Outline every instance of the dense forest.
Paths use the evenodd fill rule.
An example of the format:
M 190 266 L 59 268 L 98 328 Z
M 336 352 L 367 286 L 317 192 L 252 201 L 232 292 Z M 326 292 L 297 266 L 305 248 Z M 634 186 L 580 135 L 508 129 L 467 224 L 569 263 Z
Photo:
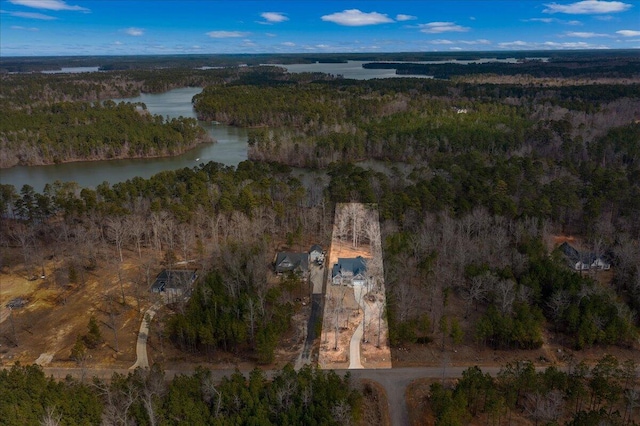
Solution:
M 157 367 L 147 370 L 138 369 L 127 375 L 114 374 L 109 381 L 94 379 L 92 383 L 83 383 L 70 378 L 61 382 L 47 377 L 38 365 L 26 366 L 15 366 L 10 369 L 0 371 L 0 417 L 3 425 L 11 426 L 28 425 L 85 425 L 110 424 L 163 425 L 274 425 L 317 424 L 336 425 L 353 424 L 361 417 L 362 393 L 351 383 L 348 375 L 344 378 L 331 371 L 327 372 L 307 367 L 297 372 L 288 365 L 269 379 L 261 370 L 255 369 L 246 377 L 239 372 L 219 380 L 214 378 L 210 370 L 200 369 L 191 375 L 180 375 L 170 380 L 166 379 L 163 371 Z
M 269 287 L 265 276 L 276 248 L 328 241 L 335 203 L 355 201 L 377 204 L 380 213 L 391 345 L 395 347 L 419 343 L 443 349 L 464 342 L 482 348 L 528 351 L 541 346 L 548 331 L 560 336 L 565 347 L 578 352 L 593 347 L 637 348 L 640 302 L 640 92 L 638 84 L 535 86 L 421 79 L 355 81 L 315 74 L 289 75 L 274 67 L 245 67 L 217 70 L 117 71 L 84 76 L 2 75 L 2 156 L 12 142 L 19 151 L 42 139 L 42 162 L 61 161 L 79 155 L 113 156 L 173 152 L 175 140 L 192 141 L 199 136 L 195 120 L 166 120 L 146 114 L 142 105 L 99 103 L 106 98 L 190 86 L 206 87 L 193 101 L 200 118 L 251 127 L 249 159 L 232 168 L 210 163 L 89 189 L 72 182 L 51 182 L 40 194 L 27 184 L 21 188 L 0 184 L 0 244 L 18 251 L 27 277 L 35 275 L 45 260 L 55 259 L 61 282 L 83 280 L 83 273 L 108 262 L 122 262 L 123 251 L 141 258 L 142 250 L 153 253 L 166 266 L 196 258 L 203 277 L 189 301 L 178 305 L 161 323 L 167 338 L 182 351 L 203 354 L 218 352 L 244 353 L 251 361 L 269 364 L 280 338 L 290 328 L 292 281 Z M 507 389 L 505 382 L 468 372 L 482 383 L 482 403 L 462 390 L 433 387 L 431 393 L 437 418 L 459 418 L 458 425 L 479 412 L 500 416 L 507 410 L 529 410 L 536 395 L 555 395 L 583 408 L 563 412 L 577 425 L 602 419 L 623 424 L 628 415 L 622 404 L 630 385 L 620 382 L 621 365 L 612 366 L 603 381 L 618 384 L 611 396 L 596 396 L 596 379 L 549 371 L 553 384 L 534 374 L 522 395 L 490 399 L 486 389 Z M 211 393 L 203 395 L 206 372 L 176 380 L 153 400 L 161 414 L 178 410 L 177 418 L 193 414 L 215 425 L 215 409 L 234 416 L 265 411 L 276 416 L 258 397 L 245 407 L 234 400 L 220 406 Z M 580 274 L 569 269 L 564 255 L 547 244 L 554 236 L 579 235 L 585 250 L 607 257 L 613 266 L 613 277 L 605 286 L 597 273 Z M 83 414 L 95 420 L 109 411 L 103 399 L 119 404 L 128 390 L 141 389 L 144 377 L 116 379 L 100 396 L 76 383 L 56 383 L 94 406 Z M 329 413 L 357 413 L 357 398 L 338 382 L 331 382 L 343 392 L 322 409 Z M 27 383 L 27 374 L 43 389 L 55 386 L 36 371 L 17 369 L 0 377 Z M 299 423 L 307 413 L 296 400 L 289 403 L 286 417 L 269 417 L 270 423 Z M 129 415 L 148 425 L 148 409 L 141 398 L 130 404 Z M 226 384 L 251 389 L 251 381 L 237 377 Z M 74 405 L 57 405 L 49 414 L 74 412 Z M 34 414 L 39 419 L 48 411 L 43 403 Z M 272 391 L 266 388 L 257 394 L 268 399 Z M 317 373 L 301 371 L 306 382 Z M 14 261 L 2 252 L 1 265 Z
M 226 79 L 238 79 L 245 71 L 241 69 L 198 71 L 186 69 L 174 69 L 159 71 L 137 71 L 83 74 L 79 76 L 66 74 L 5 74 L 0 76 L 0 111 L 4 119 L 0 122 L 0 166 L 47 164 L 84 160 L 99 160 L 121 158 L 137 158 L 176 155 L 194 147 L 199 143 L 212 141 L 195 120 L 181 117 L 170 119 L 149 114 L 145 105 L 116 104 L 109 99 L 137 96 L 141 93 L 160 93 L 177 87 L 202 86 L 210 84 L 219 84 Z
M 167 424 L 229 425 L 272 424 L 362 424 L 366 387 L 353 382 L 349 375 L 341 377 L 332 371 L 324 372 L 307 366 L 296 372 L 289 364 L 269 377 L 257 368 L 244 375 L 238 372 L 221 379 L 215 378 L 212 371 L 200 368 L 190 375 L 179 375 L 169 381 L 160 367 L 155 366 L 148 370 L 138 369 L 126 375 L 114 374 L 109 381 L 94 379 L 89 383 L 69 378 L 60 382 L 46 376 L 40 366 L 17 366 L 0 371 L 0 415 L 5 425 L 44 424 L 74 425 L 79 424 Z M 414 424 L 465 425 L 473 421 L 494 424 L 526 419 L 537 424 L 564 424 L 577 426 L 606 424 L 617 426 L 638 424 L 637 394 L 638 390 L 637 363 L 632 360 L 622 360 L 609 355 L 599 359 L 593 366 L 572 362 L 566 370 L 553 367 L 537 370 L 531 362 L 519 361 L 507 364 L 493 377 L 476 366 L 467 368 L 460 379 L 452 383 L 431 380 L 428 386 L 419 381 L 410 384 L 409 392 L 415 405 L 409 407 Z
M 638 420 L 636 413 L 637 375 L 635 362 L 631 360 L 622 362 L 611 356 L 604 356 L 592 367 L 581 363 L 571 365 L 568 371 L 561 371 L 552 366 L 537 372 L 531 362 L 519 362 L 507 364 L 494 378 L 477 367 L 472 367 L 464 371 L 461 379 L 451 386 L 437 382 L 430 385 L 429 396 L 421 400 L 427 404 L 414 408 L 424 416 L 428 416 L 425 407 L 430 407 L 435 425 L 464 425 L 474 421 L 484 421 L 488 424 L 499 424 L 503 421 L 510 422 L 517 415 L 531 420 L 536 424 L 563 424 L 575 426 L 596 425 L 636 425 Z
M 561 57 L 551 58 L 543 63 L 532 55 L 533 59 L 524 58 L 515 63 L 500 63 L 496 62 L 459 64 L 454 63 L 436 64 L 385 62 L 373 62 L 362 65 L 365 69 L 395 69 L 398 75 L 427 75 L 441 79 L 478 74 L 489 74 L 502 76 L 509 75 L 526 75 L 538 78 L 568 78 L 585 77 L 590 79 L 607 78 L 637 78 L 640 61 L 633 52 L 622 51 L 619 56 L 605 65 L 592 58 L 587 59 L 572 57 Z M 546 53 L 540 56 L 547 58 Z
M 27 113 L 20 111 L 6 111 L 0 126 L 0 166 L 48 164 L 82 160 L 99 160 L 125 158 L 138 158 L 175 155 L 192 148 L 205 141 L 213 142 L 193 118 L 183 118 L 165 119 L 159 116 L 152 116 L 141 106 L 125 103 L 116 104 L 112 100 L 101 103 L 60 103 L 40 108 L 34 107 Z

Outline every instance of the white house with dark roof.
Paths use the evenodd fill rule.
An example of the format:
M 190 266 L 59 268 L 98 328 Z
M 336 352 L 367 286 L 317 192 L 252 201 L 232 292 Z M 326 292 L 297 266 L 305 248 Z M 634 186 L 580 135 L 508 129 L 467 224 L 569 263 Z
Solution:
M 571 268 L 577 271 L 584 271 L 592 269 L 601 270 L 609 270 L 611 266 L 609 261 L 603 256 L 598 256 L 593 253 L 586 253 L 580 252 L 575 248 L 566 242 L 565 242 L 559 246 L 559 250 L 564 254 Z
M 355 258 L 339 258 L 337 263 L 333 265 L 332 272 L 332 283 L 335 285 L 342 285 L 361 286 L 367 284 L 366 269 L 366 261 L 363 257 L 359 256 Z
M 276 256 L 274 267 L 276 273 L 280 274 L 288 272 L 292 272 L 305 277 L 308 275 L 309 269 L 309 253 L 279 252 Z

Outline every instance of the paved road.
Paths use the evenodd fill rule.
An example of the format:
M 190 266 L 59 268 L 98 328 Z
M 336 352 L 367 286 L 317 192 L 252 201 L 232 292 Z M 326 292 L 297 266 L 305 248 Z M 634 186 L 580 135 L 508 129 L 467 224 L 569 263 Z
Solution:
M 360 344 L 362 340 L 363 334 L 363 324 L 362 319 L 361 321 L 354 331 L 354 332 L 350 341 L 349 369 L 361 369 L 365 367 L 361 364 L 360 349 Z M 353 288 L 355 300 L 362 309 L 364 309 L 361 303 L 362 293 L 363 289 L 362 286 L 354 286 Z
M 149 326 L 158 309 L 162 306 L 162 302 L 157 302 L 147 310 L 141 322 L 136 345 L 136 362 L 129 368 L 132 370 L 138 367 L 143 368 L 149 368 L 147 348 L 147 343 L 149 332 Z

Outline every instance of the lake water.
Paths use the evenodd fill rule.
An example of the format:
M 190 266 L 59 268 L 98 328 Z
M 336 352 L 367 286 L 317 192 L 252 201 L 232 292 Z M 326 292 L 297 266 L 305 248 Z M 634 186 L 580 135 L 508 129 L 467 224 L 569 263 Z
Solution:
M 0 169 L 0 183 L 14 185 L 18 191 L 26 184 L 33 186 L 36 191 L 42 191 L 45 185 L 57 180 L 77 182 L 80 186 L 93 188 L 105 181 L 112 183 L 122 182 L 137 176 L 147 178 L 162 171 L 195 166 L 199 164 L 214 161 L 233 166 L 247 159 L 247 129 L 212 124 L 207 122 L 198 122 L 218 143 L 203 144 L 177 157 L 80 162 L 41 166 L 19 166 L 8 169 Z M 143 94 L 139 97 L 123 99 L 115 99 L 113 101 L 144 102 L 151 113 L 171 118 L 180 116 L 196 118 L 191 102 L 192 96 L 201 92 L 202 88 L 180 88 L 161 94 Z M 349 61 L 345 63 L 326 63 L 278 65 L 293 73 L 306 72 L 322 72 L 354 79 L 390 78 L 399 77 L 394 70 L 382 70 L 364 69 L 361 65 L 372 61 Z M 517 62 L 515 58 L 499 59 L 485 58 L 472 61 L 437 61 L 415 62 L 422 63 Z M 51 72 L 96 72 L 98 67 L 73 67 Z M 423 75 L 414 77 L 431 78 Z M 408 74 L 400 77 L 413 77 Z
M 47 70 L 41 72 L 44 74 L 53 74 L 76 73 L 99 72 L 99 67 L 95 67 L 63 67 L 58 70 Z
M 373 62 L 371 61 L 348 61 L 345 63 L 323 63 L 301 64 L 266 64 L 284 68 L 291 73 L 318 72 L 336 75 L 341 75 L 345 78 L 351 79 L 364 80 L 378 78 L 394 78 L 399 77 L 432 78 L 431 76 L 421 75 L 396 75 L 395 69 L 366 69 L 361 66 L 364 64 Z
M 172 170 L 214 161 L 233 166 L 247 159 L 247 129 L 213 124 L 205 122 L 198 122 L 217 142 L 210 144 L 202 144 L 180 156 L 161 158 L 79 162 L 42 166 L 19 166 L 8 169 L 0 169 L 0 183 L 14 185 L 18 191 L 26 184 L 33 186 L 36 191 L 41 192 L 45 185 L 57 180 L 77 182 L 80 186 L 93 188 L 105 181 L 112 183 L 122 182 L 137 176 L 147 178 L 164 170 Z M 161 94 L 143 94 L 139 97 L 113 100 L 117 102 L 144 102 L 151 113 L 171 118 L 180 116 L 196 118 L 191 102 L 192 96 L 201 92 L 202 88 L 180 88 Z
M 398 63 L 433 64 L 441 64 L 452 63 L 466 65 L 472 63 L 517 63 L 519 59 L 513 58 L 506 58 L 502 59 L 492 58 L 483 58 L 471 60 L 456 60 L 424 61 L 348 61 L 345 63 L 320 63 L 318 62 L 310 64 L 266 64 L 285 68 L 289 73 L 319 72 L 337 75 L 341 75 L 345 78 L 362 80 L 378 78 L 433 78 L 432 76 L 422 75 L 397 75 L 395 69 L 365 69 L 361 65 L 374 62 L 379 63 L 387 63 L 391 62 Z M 547 62 L 548 58 L 525 58 L 528 59 L 535 59 Z

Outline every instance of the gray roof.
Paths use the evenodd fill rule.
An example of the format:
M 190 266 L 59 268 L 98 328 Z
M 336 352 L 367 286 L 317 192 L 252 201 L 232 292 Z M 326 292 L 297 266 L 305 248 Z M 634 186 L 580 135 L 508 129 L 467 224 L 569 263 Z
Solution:
M 558 247 L 560 250 L 573 265 L 580 261 L 584 264 L 589 265 L 599 259 L 606 263 L 611 263 L 608 255 L 598 256 L 594 253 L 586 252 L 580 252 L 575 248 L 566 242 L 564 242 Z
M 309 253 L 311 253 L 315 251 L 317 251 L 321 253 L 323 250 L 321 246 L 317 244 L 314 245 L 310 247 Z
M 181 288 L 194 282 L 197 276 L 196 270 L 166 270 L 166 269 L 158 274 L 154 283 L 151 288 L 153 292 L 160 292 L 170 288 Z
M 290 272 L 294 272 L 303 273 L 308 271 L 309 254 L 307 253 L 280 252 L 277 255 L 275 263 L 275 270 L 277 273 Z
M 576 262 L 580 261 L 581 260 L 581 256 L 577 249 L 576 249 L 572 246 L 566 242 L 563 242 L 559 247 L 560 251 L 570 260 Z
M 332 274 L 332 278 L 340 274 L 351 272 L 354 276 L 366 273 L 366 260 L 361 256 L 354 258 L 339 258 L 337 263 L 333 265 Z

